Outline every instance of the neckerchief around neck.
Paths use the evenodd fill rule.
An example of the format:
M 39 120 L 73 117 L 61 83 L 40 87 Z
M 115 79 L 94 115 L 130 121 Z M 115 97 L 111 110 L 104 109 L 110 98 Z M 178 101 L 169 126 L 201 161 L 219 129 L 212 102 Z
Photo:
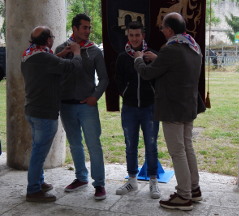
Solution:
M 94 43 L 88 40 L 89 41 L 82 41 L 79 43 L 78 44 L 80 45 L 81 49 L 86 49 L 94 45 Z M 71 36 L 67 41 L 69 44 L 73 42 L 77 42 L 76 41 L 74 37 L 74 34 L 71 35 Z
M 35 44 L 30 44 L 30 45 L 23 53 L 22 58 L 22 62 L 24 62 L 29 58 L 34 55 L 37 54 L 44 52 L 48 53 L 53 54 L 53 51 L 49 48 L 47 46 L 43 47 L 38 46 Z
M 184 33 L 182 34 L 177 34 L 170 38 L 169 39 L 166 44 L 167 45 L 175 43 L 186 44 L 188 44 L 190 48 L 194 51 L 199 54 L 201 54 L 201 52 L 199 46 L 196 42 L 193 37 L 188 34 Z
M 132 57 L 134 57 L 135 50 L 133 49 L 132 48 L 131 43 L 128 41 L 125 47 L 125 49 L 126 53 Z M 147 42 L 146 44 L 145 40 L 143 40 L 142 45 L 142 50 L 140 51 L 146 51 L 148 49 Z

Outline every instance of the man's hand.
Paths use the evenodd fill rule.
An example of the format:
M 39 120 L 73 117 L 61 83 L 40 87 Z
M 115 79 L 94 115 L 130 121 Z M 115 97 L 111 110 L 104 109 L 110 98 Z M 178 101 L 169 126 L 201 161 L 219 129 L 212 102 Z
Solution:
M 153 61 L 157 58 L 157 55 L 154 53 L 150 51 L 148 51 L 144 53 L 144 58 L 146 62 Z
M 69 52 L 70 54 L 71 50 L 70 46 L 66 46 L 62 51 L 56 54 L 56 56 L 61 57 L 65 57 Z
M 134 53 L 134 58 L 141 57 L 142 59 L 144 54 L 143 51 L 142 52 L 138 51 Z
M 86 98 L 85 100 L 81 101 L 81 103 L 85 103 L 89 105 L 90 106 L 95 106 L 97 103 L 97 98 L 95 97 L 91 97 L 93 96 Z
M 74 42 L 70 44 L 70 48 L 73 54 L 76 55 L 80 55 L 81 53 L 80 49 L 80 45 Z

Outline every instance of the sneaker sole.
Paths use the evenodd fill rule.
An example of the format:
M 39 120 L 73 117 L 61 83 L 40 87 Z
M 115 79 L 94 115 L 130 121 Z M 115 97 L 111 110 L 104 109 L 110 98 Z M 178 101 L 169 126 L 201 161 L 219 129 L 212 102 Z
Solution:
M 137 191 L 138 189 L 138 187 L 130 190 L 125 191 L 127 192 L 119 191 L 116 190 L 116 195 L 124 195 L 130 192 Z
M 170 206 L 162 204 L 160 204 L 160 206 L 168 209 L 176 209 L 186 211 L 191 211 L 193 208 L 193 206 L 184 206 L 186 207 L 180 206 Z
M 154 199 L 159 199 L 160 198 L 160 194 L 151 194 L 151 198 Z
M 106 195 L 98 197 L 95 196 L 95 200 L 102 200 L 106 199 Z
M 46 199 L 32 198 L 26 198 L 26 201 L 29 202 L 39 202 L 43 203 L 54 202 L 56 201 L 56 198 Z
M 196 198 L 192 198 L 193 203 L 194 202 L 197 202 L 202 201 L 202 197 L 194 197 Z
M 71 192 L 76 191 L 82 189 L 89 186 L 87 185 L 89 184 L 85 184 L 85 185 L 80 186 L 74 189 L 69 189 L 65 188 L 64 191 L 67 192 Z

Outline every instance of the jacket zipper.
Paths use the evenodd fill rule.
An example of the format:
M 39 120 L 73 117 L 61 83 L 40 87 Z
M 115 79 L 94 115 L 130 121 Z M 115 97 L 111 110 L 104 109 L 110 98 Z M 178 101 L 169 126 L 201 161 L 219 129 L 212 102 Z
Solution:
M 128 82 L 122 94 L 123 97 L 128 88 L 129 84 L 129 82 Z
M 138 82 L 137 95 L 138 103 L 138 107 L 140 107 L 140 76 L 138 72 L 137 74 L 138 78 Z
M 150 85 L 155 96 L 155 90 L 150 81 Z

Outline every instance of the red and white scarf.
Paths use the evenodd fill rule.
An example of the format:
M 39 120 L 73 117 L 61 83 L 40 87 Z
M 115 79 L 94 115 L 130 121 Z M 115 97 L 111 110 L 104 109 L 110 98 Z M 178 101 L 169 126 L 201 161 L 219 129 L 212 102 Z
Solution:
M 79 43 L 78 44 L 80 45 L 81 49 L 86 49 L 94 45 L 94 43 L 88 40 L 89 41 L 82 41 Z M 69 44 L 73 42 L 77 42 L 76 41 L 74 37 L 74 34 L 71 35 L 71 36 L 67 41 Z
M 199 54 L 201 54 L 200 48 L 198 44 L 196 42 L 193 37 L 188 34 L 184 33 L 182 34 L 177 34 L 170 38 L 169 39 L 166 44 L 167 45 L 175 43 L 187 44 L 192 50 Z
M 125 47 L 125 49 L 126 53 L 132 57 L 134 57 L 134 53 L 136 52 L 132 47 L 130 42 L 128 41 Z M 146 51 L 148 48 L 147 44 L 144 39 L 142 42 L 142 50 L 140 51 Z
M 23 52 L 22 57 L 22 62 L 24 62 L 29 58 L 34 55 L 37 54 L 44 52 L 48 53 L 53 54 L 53 51 L 49 48 L 46 46 L 44 47 L 38 46 L 35 44 L 30 44 L 30 46 Z

